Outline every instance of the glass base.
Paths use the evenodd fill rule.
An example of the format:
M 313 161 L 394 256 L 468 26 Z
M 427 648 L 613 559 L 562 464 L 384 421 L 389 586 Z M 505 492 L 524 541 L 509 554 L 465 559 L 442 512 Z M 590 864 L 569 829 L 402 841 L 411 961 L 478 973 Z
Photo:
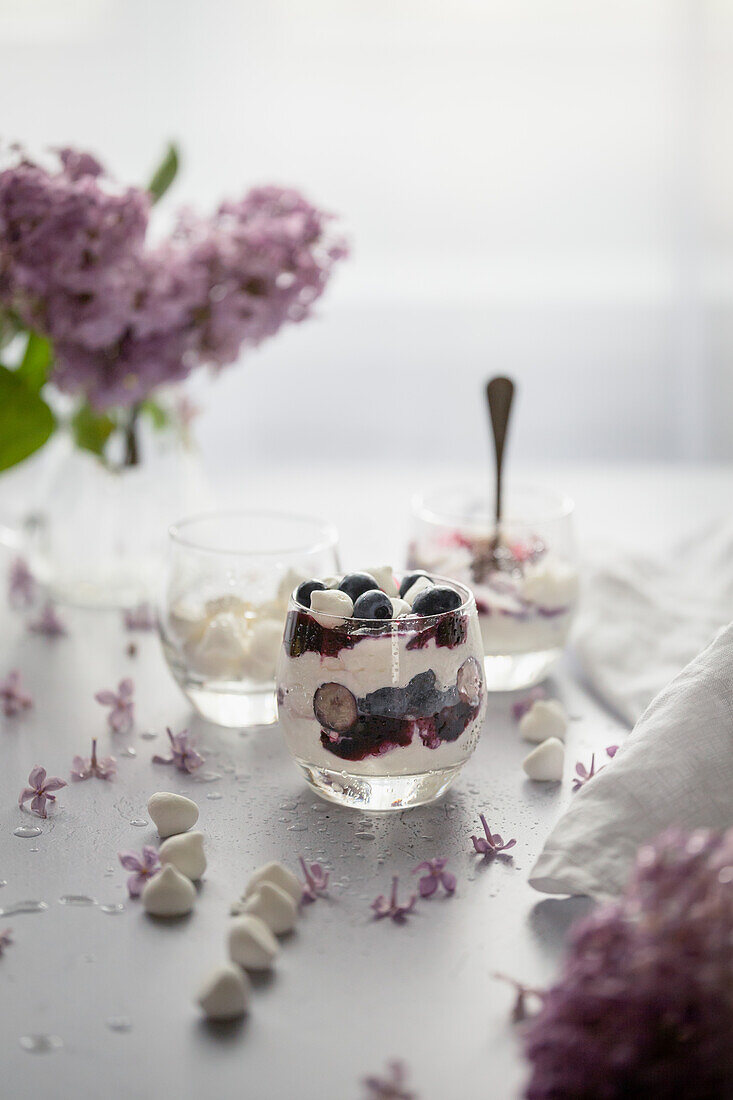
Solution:
M 277 713 L 274 689 L 259 692 L 241 693 L 219 690 L 212 686 L 185 683 L 180 685 L 188 698 L 199 715 L 211 723 L 228 728 L 241 728 L 270 725 L 277 721 Z
M 428 772 L 416 775 L 372 776 L 356 775 L 315 766 L 300 760 L 296 760 L 308 783 L 321 797 L 333 803 L 368 811 L 400 811 L 432 802 L 441 796 L 455 780 L 463 765 Z
M 494 692 L 513 691 L 533 686 L 545 678 L 562 653 L 560 647 L 536 652 L 507 655 L 486 655 L 484 659 L 486 691 Z

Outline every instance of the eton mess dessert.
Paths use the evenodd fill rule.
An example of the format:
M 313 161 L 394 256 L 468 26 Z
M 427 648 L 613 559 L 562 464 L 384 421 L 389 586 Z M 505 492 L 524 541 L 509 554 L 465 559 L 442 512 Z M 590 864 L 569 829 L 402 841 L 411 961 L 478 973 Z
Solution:
M 445 790 L 476 746 L 486 705 L 481 637 L 473 594 L 462 584 L 420 571 L 396 578 L 389 566 L 368 571 L 301 583 L 291 597 L 278 664 L 277 695 L 279 717 L 290 751 L 310 782 L 327 798 L 375 809 L 401 808 L 430 800 Z

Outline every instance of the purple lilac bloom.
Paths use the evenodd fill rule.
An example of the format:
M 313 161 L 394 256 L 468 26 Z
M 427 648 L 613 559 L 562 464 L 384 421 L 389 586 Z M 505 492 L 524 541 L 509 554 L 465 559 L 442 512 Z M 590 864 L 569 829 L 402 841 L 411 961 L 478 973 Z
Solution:
M 242 350 L 256 346 L 287 323 L 304 320 L 324 290 L 334 264 L 346 255 L 345 244 L 329 234 L 330 218 L 292 190 L 275 187 L 254 188 L 239 201 L 223 203 L 213 217 L 205 219 L 183 214 L 170 238 L 153 248 L 146 246 L 150 198 L 142 189 L 112 187 L 93 156 L 64 148 L 58 172 L 49 171 L 26 160 L 0 173 L 0 305 L 16 312 L 25 325 L 52 339 L 55 356 L 52 377 L 59 389 L 86 397 L 96 408 L 135 404 L 158 386 L 183 379 L 199 364 L 218 368 L 238 360 Z
M 82 781 L 92 777 L 96 777 L 105 780 L 112 780 L 116 774 L 116 761 L 114 757 L 97 757 L 97 741 L 95 737 L 92 741 L 92 750 L 90 758 L 84 758 L 78 755 L 74 757 L 72 763 L 71 776 L 74 781 Z
M 430 860 L 423 861 L 414 868 L 413 873 L 426 872 L 419 880 L 418 885 L 420 896 L 424 898 L 431 897 L 441 884 L 448 895 L 455 893 L 456 879 L 452 873 L 445 870 L 447 863 L 447 858 L 438 857 Z
M 615 1100 L 648 1097 L 657 1100 L 704 1100 L 733 1096 L 733 1061 L 730 1044 L 733 1033 L 733 828 L 720 835 L 701 829 L 688 835 L 673 829 L 639 850 L 634 871 L 621 898 L 600 907 L 573 928 L 568 952 L 559 981 L 544 994 L 541 1011 L 527 1024 L 523 1040 L 532 1071 L 525 1095 L 530 1100 L 599 1097 Z
M 28 629 L 36 633 L 44 635 L 50 638 L 54 638 L 67 635 L 67 630 L 63 622 L 60 618 L 52 601 L 47 600 L 44 604 L 38 618 L 28 623 Z
M 153 762 L 159 764 L 173 764 L 180 770 L 191 774 L 204 763 L 204 759 L 194 748 L 194 739 L 186 729 L 175 736 L 168 727 L 166 731 L 171 745 L 171 755 L 166 757 L 157 754 L 152 757 Z
M 575 767 L 576 775 L 573 779 L 572 789 L 574 792 L 578 790 L 603 769 L 603 765 L 596 768 L 595 763 L 595 754 L 592 753 L 590 767 L 588 768 L 581 762 L 576 763 Z M 619 746 L 613 745 L 606 748 L 606 753 L 610 760 L 614 758 L 618 750 Z
M 485 816 L 482 812 L 479 816 L 484 830 L 485 838 L 478 837 L 474 834 L 471 838 L 475 852 L 484 856 L 493 856 L 504 852 L 510 849 L 516 845 L 516 839 L 511 839 L 506 842 L 504 842 L 500 834 L 492 834 Z
M 387 1064 L 387 1073 L 383 1076 L 370 1075 L 362 1081 L 366 1090 L 365 1100 L 418 1100 L 417 1094 L 407 1088 L 407 1072 L 403 1063 L 398 1060 L 394 1060 Z
M 132 898 L 139 897 L 148 880 L 161 868 L 158 852 L 151 846 L 144 846 L 140 855 L 132 851 L 118 853 L 118 857 L 123 868 L 133 873 L 127 879 L 128 894 Z
M 10 717 L 19 714 L 22 710 L 30 708 L 33 703 L 31 695 L 23 689 L 20 671 L 15 669 L 10 671 L 4 681 L 0 681 L 0 702 L 5 716 Z
M 56 799 L 53 793 L 68 785 L 66 781 L 58 777 L 48 777 L 45 769 L 37 765 L 30 772 L 28 780 L 28 786 L 24 788 L 19 797 L 18 804 L 22 810 L 26 801 L 31 800 L 30 811 L 42 818 L 47 818 L 46 801 L 54 803 Z
M 417 899 L 416 895 L 412 894 L 405 905 L 400 905 L 397 900 L 398 876 L 393 876 L 390 896 L 379 895 L 371 905 L 377 919 L 388 917 L 398 923 L 403 923 L 406 917 L 414 908 Z
M 318 897 L 326 894 L 329 880 L 329 872 L 325 871 L 321 864 L 317 862 L 307 865 L 302 856 L 298 858 L 305 878 L 301 900 L 305 903 L 316 901 Z
M 132 728 L 134 720 L 134 683 L 129 677 L 119 681 L 117 693 L 110 690 L 104 690 L 96 693 L 94 697 L 97 702 L 111 708 L 107 718 L 110 729 L 113 733 L 128 733 Z
M 27 608 L 31 606 L 35 599 L 37 587 L 35 579 L 25 559 L 17 556 L 11 564 L 8 576 L 8 602 L 12 608 Z

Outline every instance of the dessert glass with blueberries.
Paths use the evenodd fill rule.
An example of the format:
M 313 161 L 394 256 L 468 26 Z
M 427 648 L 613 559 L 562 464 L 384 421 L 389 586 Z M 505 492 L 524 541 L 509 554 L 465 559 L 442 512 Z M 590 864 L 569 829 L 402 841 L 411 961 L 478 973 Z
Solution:
M 531 686 L 545 677 L 563 651 L 577 607 L 579 586 L 573 523 L 573 503 L 568 498 L 540 489 L 509 486 L 500 530 L 496 531 L 493 503 L 482 484 L 447 487 L 416 499 L 413 504 L 413 533 L 407 556 L 409 568 L 434 570 L 457 578 L 474 592 L 483 642 L 487 691 L 514 690 Z
M 169 531 L 169 550 L 164 592 L 158 618 L 163 650 L 172 674 L 198 713 L 211 722 L 232 728 L 272 724 L 276 719 L 274 680 L 288 602 L 293 587 L 315 572 L 338 569 L 337 534 L 333 527 L 311 518 L 266 511 L 231 511 L 199 516 L 176 523 Z
M 463 584 L 421 571 L 397 577 L 388 566 L 304 583 L 291 596 L 277 671 L 277 697 L 279 718 L 289 750 L 310 785 L 327 800 L 368 810 L 398 810 L 432 801 L 448 788 L 474 750 L 480 734 L 486 704 L 481 633 L 473 594 Z

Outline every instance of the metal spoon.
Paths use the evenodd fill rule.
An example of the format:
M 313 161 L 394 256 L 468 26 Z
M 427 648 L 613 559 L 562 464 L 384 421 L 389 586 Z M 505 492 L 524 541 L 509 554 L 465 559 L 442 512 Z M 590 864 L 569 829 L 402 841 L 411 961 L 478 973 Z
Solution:
M 486 387 L 487 400 L 494 444 L 495 458 L 495 530 L 492 542 L 492 554 L 495 559 L 498 547 L 503 505 L 503 459 L 510 415 L 515 389 L 513 381 L 506 377 L 499 376 L 489 380 Z

